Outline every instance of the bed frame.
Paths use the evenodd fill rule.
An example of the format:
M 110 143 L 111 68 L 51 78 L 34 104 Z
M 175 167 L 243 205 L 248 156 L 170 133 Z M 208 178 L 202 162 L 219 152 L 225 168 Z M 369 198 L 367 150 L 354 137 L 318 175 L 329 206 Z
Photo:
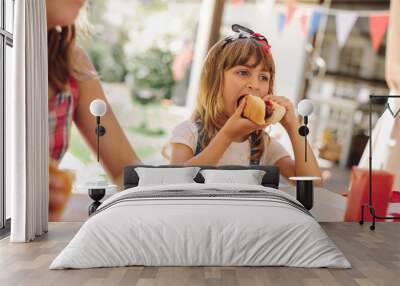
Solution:
M 279 168 L 275 166 L 246 166 L 228 165 L 226 166 L 217 166 L 219 167 L 211 166 L 197 166 L 203 169 L 235 170 L 246 170 L 251 169 L 262 170 L 267 171 L 262 180 L 262 185 L 266 187 L 270 187 L 278 189 L 280 176 L 279 175 Z M 143 167 L 152 168 L 156 167 L 173 168 L 184 167 L 186 166 L 166 165 L 161 165 L 157 166 L 151 165 L 133 165 L 131 166 L 126 166 L 124 169 L 124 189 L 135 187 L 138 186 L 139 178 L 135 170 L 136 167 Z M 204 179 L 200 173 L 193 179 L 198 183 L 204 183 Z

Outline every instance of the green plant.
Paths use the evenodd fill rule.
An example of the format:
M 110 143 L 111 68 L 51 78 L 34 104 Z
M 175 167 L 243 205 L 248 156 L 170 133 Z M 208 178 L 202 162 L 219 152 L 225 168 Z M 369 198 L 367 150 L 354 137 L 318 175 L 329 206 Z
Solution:
M 94 38 L 96 44 L 94 46 L 92 41 L 91 44 L 85 43 L 85 47 L 97 72 L 99 73 L 101 80 L 108 82 L 123 82 L 125 77 L 127 73 L 126 62 L 126 58 L 125 54 L 123 50 L 123 46 L 126 40 L 126 36 L 123 30 L 121 29 L 114 31 L 108 31 L 109 34 L 113 33 L 116 39 L 113 43 L 108 40 L 98 36 L 94 37 Z
M 128 69 L 132 75 L 134 79 L 135 88 L 140 89 L 147 89 L 162 90 L 164 93 L 164 98 L 171 98 L 171 94 L 174 83 L 172 69 L 173 54 L 170 52 L 157 47 L 151 47 L 145 52 L 135 55 L 129 63 Z

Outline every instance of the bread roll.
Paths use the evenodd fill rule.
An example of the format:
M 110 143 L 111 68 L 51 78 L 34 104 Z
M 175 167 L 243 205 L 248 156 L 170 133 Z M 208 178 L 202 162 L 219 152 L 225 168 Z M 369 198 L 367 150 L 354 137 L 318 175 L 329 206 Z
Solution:
M 51 160 L 49 163 L 49 175 L 55 178 L 58 182 L 62 184 L 63 187 L 57 191 L 57 193 L 50 189 L 49 196 L 49 221 L 59 221 L 64 211 L 66 205 L 69 200 L 71 194 L 74 177 L 73 172 L 66 170 L 60 170 L 56 162 Z
M 264 100 L 259 97 L 251 95 L 247 95 L 243 98 L 246 100 L 246 105 L 243 111 L 242 116 L 252 121 L 257 124 L 262 125 L 267 125 L 279 122 L 283 117 L 286 111 L 284 107 L 272 101 L 268 101 L 268 104 L 265 103 Z
M 265 104 L 263 100 L 259 97 L 251 95 L 246 95 L 243 100 L 246 100 L 246 105 L 243 111 L 243 117 L 244 117 L 252 121 L 257 124 L 262 125 L 265 123 Z

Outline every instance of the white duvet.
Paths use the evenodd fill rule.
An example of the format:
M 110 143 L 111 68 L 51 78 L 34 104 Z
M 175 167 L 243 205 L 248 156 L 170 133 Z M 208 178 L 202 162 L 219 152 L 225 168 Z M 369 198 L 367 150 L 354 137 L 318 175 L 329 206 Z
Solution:
M 157 191 L 163 192 L 173 190 L 207 192 L 207 190 L 228 191 L 264 191 L 272 195 L 282 197 L 298 203 L 294 198 L 278 190 L 253 185 L 211 184 L 192 184 L 136 187 L 126 190 L 107 199 L 100 207 L 98 212 L 87 220 L 72 240 L 50 265 L 50 269 L 106 267 L 135 265 L 156 266 L 274 266 L 315 267 L 350 268 L 350 264 L 313 217 L 297 208 L 279 201 L 248 197 L 195 197 L 147 198 L 117 201 L 121 198 L 139 194 L 136 192 Z

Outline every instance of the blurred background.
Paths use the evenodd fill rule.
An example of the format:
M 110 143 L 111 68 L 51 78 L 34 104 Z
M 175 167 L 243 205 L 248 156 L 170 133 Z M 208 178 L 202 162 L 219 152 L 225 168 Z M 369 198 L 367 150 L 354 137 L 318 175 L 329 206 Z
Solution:
M 276 64 L 276 94 L 289 97 L 296 106 L 300 99 L 309 98 L 313 100 L 315 109 L 310 119 L 310 142 L 322 168 L 326 189 L 336 193 L 345 193 L 349 185 L 351 167 L 357 164 L 368 141 L 369 94 L 389 94 L 385 79 L 385 59 L 387 20 L 390 1 L 376 0 L 275 1 L 271 0 L 189 0 L 185 1 L 141 0 L 97 0 L 88 2 L 86 14 L 81 16 L 79 44 L 90 56 L 98 72 L 108 99 L 121 125 L 142 161 L 149 164 L 166 164 L 160 152 L 176 125 L 190 116 L 195 100 L 201 64 L 207 51 L 215 42 L 231 33 L 231 24 L 237 23 L 248 27 L 266 36 L 272 47 L 272 51 Z M 106 176 L 74 126 L 69 151 L 61 163 L 60 168 L 74 170 L 76 177 L 74 192 L 62 220 L 79 220 L 84 216 L 89 200 L 84 189 L 79 186 L 95 176 Z M 290 147 L 287 135 L 279 125 L 274 125 L 267 131 L 285 146 Z M 373 125 L 384 110 L 385 100 L 373 104 Z

